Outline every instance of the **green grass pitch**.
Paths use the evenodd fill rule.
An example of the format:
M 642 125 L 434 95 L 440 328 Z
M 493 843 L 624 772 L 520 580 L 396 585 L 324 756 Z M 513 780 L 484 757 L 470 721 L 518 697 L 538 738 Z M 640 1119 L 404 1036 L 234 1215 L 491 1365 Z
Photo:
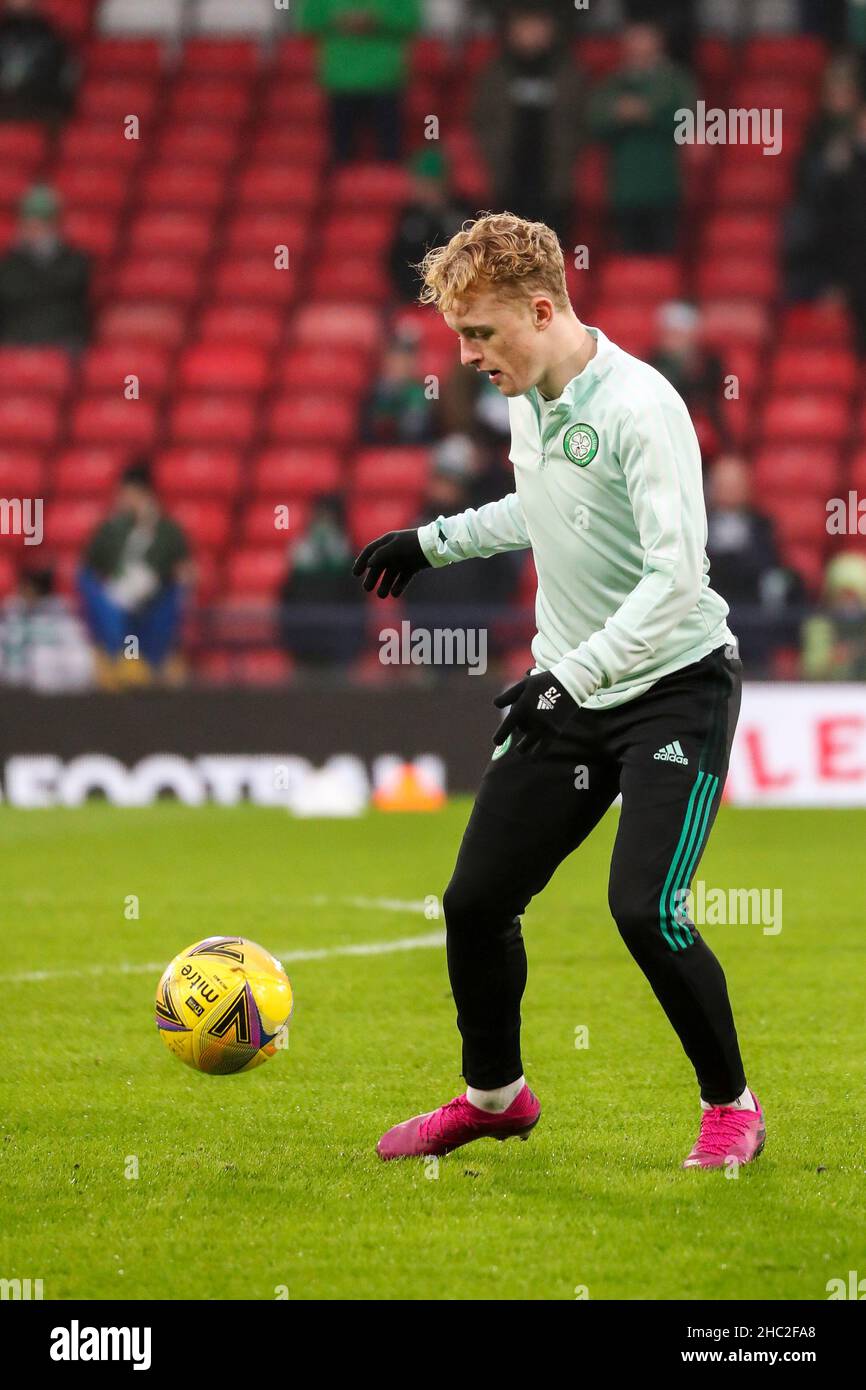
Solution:
M 866 1270 L 863 1239 L 864 971 L 863 812 L 723 811 L 698 874 L 709 886 L 782 888 L 784 929 L 773 937 L 746 925 L 705 929 L 728 974 L 750 1081 L 765 1103 L 769 1135 L 764 1156 L 735 1179 L 677 1167 L 696 1135 L 695 1079 L 646 984 L 621 943 L 605 904 L 614 811 L 524 917 L 531 973 L 523 1011 L 526 1075 L 543 1102 L 543 1119 L 527 1143 L 481 1141 L 439 1162 L 438 1175 L 416 1162 L 380 1164 L 373 1148 L 382 1129 L 459 1091 L 457 1036 L 441 947 L 351 954 L 337 948 L 423 937 L 442 929 L 417 906 L 446 885 L 470 803 L 460 799 L 440 814 L 299 822 L 270 809 L 179 808 L 1 811 L 4 1034 L 0 1110 L 0 1277 L 42 1279 L 45 1298 L 344 1299 L 574 1299 L 580 1287 L 593 1299 L 825 1299 L 827 1280 Z M 319 952 L 287 963 L 297 998 L 289 1050 L 250 1075 L 214 1079 L 185 1069 L 163 1049 L 151 1007 L 159 968 L 187 943 L 213 933 L 246 934 L 276 952 Z M 588 1028 L 588 1048 L 574 1047 L 578 1027 Z

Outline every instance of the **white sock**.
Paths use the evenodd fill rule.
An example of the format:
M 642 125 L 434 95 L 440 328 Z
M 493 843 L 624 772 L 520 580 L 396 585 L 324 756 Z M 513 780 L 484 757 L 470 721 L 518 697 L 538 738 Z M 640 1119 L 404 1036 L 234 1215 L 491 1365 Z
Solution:
M 522 1074 L 518 1079 L 508 1085 L 493 1090 L 484 1090 L 467 1086 L 466 1095 L 469 1102 L 478 1108 L 493 1113 L 501 1113 L 507 1110 L 522 1089 L 525 1083 L 525 1079 Z
M 730 1102 L 724 1103 L 726 1108 L 734 1108 L 756 1112 L 757 1108 L 750 1090 L 747 1086 L 739 1097 Z M 709 1103 L 701 1100 L 701 1108 L 705 1110 L 713 1108 Z

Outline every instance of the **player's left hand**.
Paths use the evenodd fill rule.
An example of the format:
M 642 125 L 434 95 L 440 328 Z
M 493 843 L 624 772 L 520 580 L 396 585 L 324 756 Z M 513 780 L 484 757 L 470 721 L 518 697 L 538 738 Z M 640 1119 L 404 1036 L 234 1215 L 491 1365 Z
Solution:
M 523 735 L 515 746 L 522 753 L 534 752 L 544 741 L 559 734 L 578 709 L 577 704 L 557 679 L 547 671 L 525 677 L 494 699 L 493 704 L 500 709 L 512 706 L 494 735 L 494 744 L 501 745 L 514 731 L 520 731 Z

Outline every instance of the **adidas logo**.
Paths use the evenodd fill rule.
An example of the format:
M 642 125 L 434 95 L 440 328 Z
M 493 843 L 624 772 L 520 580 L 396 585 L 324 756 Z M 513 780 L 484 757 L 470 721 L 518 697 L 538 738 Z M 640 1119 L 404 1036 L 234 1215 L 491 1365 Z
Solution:
M 537 710 L 552 710 L 561 693 L 556 687 L 552 686 L 543 693 L 539 695 L 537 706 Z
M 688 766 L 689 760 L 683 753 L 679 740 L 674 740 L 673 742 L 666 745 L 654 754 L 654 760 L 674 762 Z

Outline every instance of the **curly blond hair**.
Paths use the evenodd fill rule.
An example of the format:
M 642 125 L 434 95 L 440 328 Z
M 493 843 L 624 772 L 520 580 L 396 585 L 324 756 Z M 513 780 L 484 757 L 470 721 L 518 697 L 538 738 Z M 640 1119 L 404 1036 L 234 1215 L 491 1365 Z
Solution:
M 458 301 L 475 292 L 491 288 L 513 297 L 546 293 L 558 308 L 566 308 L 569 303 L 563 254 L 556 234 L 545 223 L 528 221 L 508 211 L 499 213 L 485 213 L 465 223 L 446 245 L 431 249 L 417 266 L 423 281 L 419 303 L 432 305 L 441 313 L 450 311 Z

